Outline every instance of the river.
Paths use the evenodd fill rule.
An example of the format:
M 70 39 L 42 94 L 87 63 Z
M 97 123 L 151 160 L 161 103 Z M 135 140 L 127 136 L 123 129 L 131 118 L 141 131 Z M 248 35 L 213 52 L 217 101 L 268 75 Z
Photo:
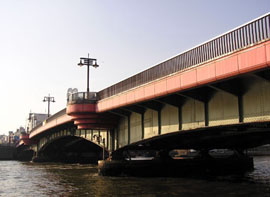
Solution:
M 179 196 L 183 197 L 204 196 L 233 196 L 250 197 L 255 196 L 257 197 L 270 196 L 270 156 L 266 157 L 255 157 L 255 170 L 244 175 L 237 175 L 210 177 L 190 178 L 168 178 L 164 177 L 156 178 L 117 177 L 103 177 L 98 175 L 96 166 L 90 165 L 68 164 L 42 164 L 26 162 L 10 161 L 0 161 L 0 196 L 8 196 L 12 197 L 25 196 L 34 196 L 38 197 L 47 196 L 145 196 L 149 197 L 156 196 Z

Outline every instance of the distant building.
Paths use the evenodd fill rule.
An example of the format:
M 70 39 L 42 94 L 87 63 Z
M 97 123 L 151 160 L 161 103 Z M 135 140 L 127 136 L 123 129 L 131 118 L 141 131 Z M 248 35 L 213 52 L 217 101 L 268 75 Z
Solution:
M 13 131 L 9 131 L 8 142 L 10 144 L 14 143 L 14 132 Z
M 0 135 L 0 144 L 7 144 L 8 142 L 8 136 L 6 135 Z
M 47 114 L 35 113 L 29 113 L 29 117 L 28 119 L 26 132 L 28 133 L 34 128 L 38 125 L 42 123 L 46 118 L 47 120 L 48 115 Z
M 18 128 L 14 134 L 14 137 L 13 142 L 16 144 L 18 144 L 20 139 L 20 135 L 23 134 L 27 133 L 25 132 L 25 128 L 23 127 L 19 127 L 21 128 Z
M 14 134 L 16 136 L 20 136 L 21 133 L 25 133 L 25 131 L 24 127 L 19 127 L 21 128 L 18 128 Z

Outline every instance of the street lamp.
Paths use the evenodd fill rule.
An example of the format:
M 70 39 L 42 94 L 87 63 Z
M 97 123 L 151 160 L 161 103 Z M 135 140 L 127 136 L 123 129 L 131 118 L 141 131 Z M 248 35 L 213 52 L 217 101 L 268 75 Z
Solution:
M 50 102 L 55 102 L 54 97 L 51 97 L 50 94 L 48 96 L 44 96 L 43 102 L 48 102 L 48 118 L 50 115 Z
M 89 67 L 92 66 L 95 68 L 99 67 L 98 63 L 97 65 L 97 60 L 95 59 L 89 58 L 89 52 L 88 54 L 88 58 L 85 58 L 81 57 L 80 59 L 80 63 L 78 63 L 78 66 L 82 67 L 82 66 L 86 65 L 87 67 L 87 93 L 89 93 Z

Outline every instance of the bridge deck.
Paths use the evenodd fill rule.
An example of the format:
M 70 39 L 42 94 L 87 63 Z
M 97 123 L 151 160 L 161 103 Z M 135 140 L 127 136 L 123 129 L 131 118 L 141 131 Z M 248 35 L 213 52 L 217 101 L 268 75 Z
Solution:
M 180 54 L 155 66 L 103 90 L 98 93 L 99 100 L 96 105 L 92 103 L 78 104 L 68 105 L 67 114 L 83 115 L 80 119 L 87 119 L 87 117 L 96 113 L 103 113 L 115 109 L 158 98 L 205 85 L 210 83 L 217 82 L 242 75 L 246 73 L 265 68 L 270 68 L 270 13 L 263 16 L 202 44 Z M 75 121 L 72 117 L 67 115 L 64 110 L 60 113 L 51 117 L 43 124 L 33 130 L 30 135 L 31 138 L 60 125 Z
M 248 47 L 215 60 L 209 61 L 203 64 L 180 71 L 140 86 L 104 99 L 98 101 L 96 112 L 101 112 L 136 103 L 153 99 L 170 94 L 199 86 L 210 83 L 215 82 L 256 70 L 269 67 L 270 65 L 270 41 L 264 41 L 262 43 Z M 89 109 L 85 108 L 86 112 Z

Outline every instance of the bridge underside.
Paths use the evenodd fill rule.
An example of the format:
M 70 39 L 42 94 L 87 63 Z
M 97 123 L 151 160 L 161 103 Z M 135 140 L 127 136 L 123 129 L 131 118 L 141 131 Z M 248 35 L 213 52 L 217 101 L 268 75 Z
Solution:
M 47 161 L 52 162 L 77 163 L 97 163 L 98 160 L 102 160 L 103 158 L 103 148 L 100 146 L 86 139 L 80 137 L 74 136 L 62 136 L 47 142 L 44 146 L 39 149 L 38 154 L 34 161 L 47 162 Z M 107 157 L 107 150 L 105 153 Z
M 251 123 L 220 126 L 200 128 L 191 130 L 183 131 L 178 131 L 142 140 L 123 147 L 114 152 L 114 154 L 128 150 L 162 150 L 185 149 L 209 150 L 212 149 L 235 149 L 242 150 L 255 147 L 266 144 L 270 144 L 270 122 L 263 122 L 259 123 Z
M 247 148 L 254 147 L 269 143 L 270 104 L 270 69 L 266 68 L 223 80 L 192 88 L 188 90 L 176 92 L 163 97 L 156 98 L 151 100 L 120 108 L 110 111 L 123 117 L 119 120 L 118 131 L 118 144 L 120 149 L 126 147 L 136 146 L 153 147 L 158 149 L 162 147 L 167 148 L 191 148 L 195 149 L 210 148 Z

